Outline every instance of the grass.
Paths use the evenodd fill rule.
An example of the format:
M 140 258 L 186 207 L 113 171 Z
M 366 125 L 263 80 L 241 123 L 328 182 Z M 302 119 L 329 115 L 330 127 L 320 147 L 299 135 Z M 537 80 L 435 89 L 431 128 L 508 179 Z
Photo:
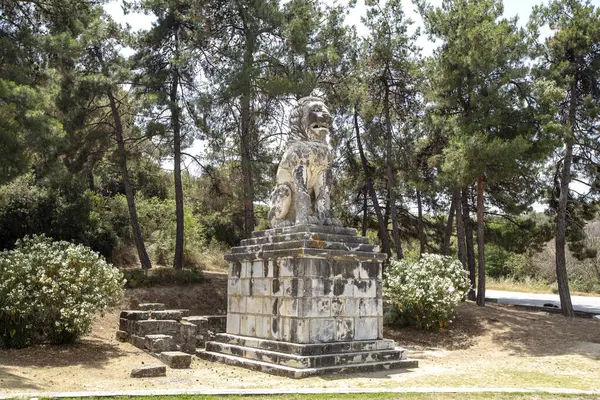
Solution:
M 486 289 L 520 292 L 547 294 L 553 294 L 553 285 L 543 281 L 534 279 L 516 280 L 513 278 L 498 278 L 486 277 Z
M 481 400 L 485 399 L 498 400 L 514 399 L 525 400 L 541 399 L 546 400 L 560 400 L 564 399 L 577 400 L 598 399 L 598 395 L 562 394 L 542 393 L 544 392 L 532 393 L 494 393 L 488 392 L 486 393 L 368 393 L 346 394 L 297 394 L 275 395 L 242 395 L 244 396 L 234 395 L 229 396 L 221 395 L 188 395 L 168 396 L 114 397 L 109 397 L 115 400 L 211 400 L 219 399 L 234 400 L 340 400 L 371 399 L 385 399 L 436 400 L 440 399 L 449 400 Z M 105 400 L 109 398 L 103 396 L 102 398 L 75 398 L 72 400 Z

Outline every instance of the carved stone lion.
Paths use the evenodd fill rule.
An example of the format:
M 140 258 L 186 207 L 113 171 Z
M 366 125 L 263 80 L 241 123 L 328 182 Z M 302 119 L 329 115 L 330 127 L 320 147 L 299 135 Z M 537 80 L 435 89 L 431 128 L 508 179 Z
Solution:
M 331 116 L 322 100 L 316 97 L 306 97 L 299 100 L 290 117 L 291 131 L 286 150 L 278 167 L 276 179 L 276 186 L 271 195 L 270 202 L 270 210 L 268 216 L 272 228 L 299 224 L 342 225 L 339 220 L 332 218 L 330 208 L 330 190 L 332 157 L 326 140 L 331 122 Z

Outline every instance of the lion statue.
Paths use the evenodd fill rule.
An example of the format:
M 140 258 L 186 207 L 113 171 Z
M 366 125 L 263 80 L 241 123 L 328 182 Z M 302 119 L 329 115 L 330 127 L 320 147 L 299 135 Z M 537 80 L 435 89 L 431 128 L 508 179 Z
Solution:
M 276 186 L 271 195 L 268 218 L 272 228 L 302 224 L 341 225 L 339 220 L 332 218 L 330 208 L 330 193 L 332 156 L 327 143 L 327 137 L 332 118 L 322 99 L 315 97 L 303 97 L 291 113 L 290 120 L 291 131 L 286 150 L 279 164 L 276 177 Z

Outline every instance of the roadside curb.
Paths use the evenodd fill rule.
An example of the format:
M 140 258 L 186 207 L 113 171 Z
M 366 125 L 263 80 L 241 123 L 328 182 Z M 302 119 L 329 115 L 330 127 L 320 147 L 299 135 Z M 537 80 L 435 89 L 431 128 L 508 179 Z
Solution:
M 134 390 L 71 392 L 28 392 L 9 394 L 0 393 L 0 399 L 23 398 L 33 399 L 44 398 L 104 397 L 127 396 L 131 397 L 140 396 L 200 395 L 212 395 L 216 396 L 235 395 L 247 396 L 252 395 L 272 395 L 305 394 L 363 394 L 386 393 L 408 394 L 415 393 L 433 394 L 438 393 L 483 393 L 516 394 L 538 393 L 553 394 L 584 395 L 600 395 L 600 390 L 583 390 L 563 388 L 478 388 L 426 387 L 420 388 L 415 388 L 292 388 L 256 389 L 188 389 Z
M 513 307 L 531 311 L 544 311 L 550 313 L 557 314 L 561 314 L 562 312 L 561 308 L 553 307 L 548 307 L 531 305 L 519 304 L 514 304 L 502 302 L 495 298 L 487 298 L 486 296 L 485 301 L 487 302 L 494 303 L 506 306 L 511 306 Z M 574 316 L 582 318 L 593 318 L 599 314 L 596 312 L 574 310 Z

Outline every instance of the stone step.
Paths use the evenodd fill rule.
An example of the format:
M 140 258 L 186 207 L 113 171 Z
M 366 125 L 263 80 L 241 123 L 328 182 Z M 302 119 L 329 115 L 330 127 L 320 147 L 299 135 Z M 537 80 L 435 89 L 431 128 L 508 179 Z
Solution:
M 347 373 L 366 373 L 378 371 L 405 368 L 417 368 L 419 363 L 415 360 L 406 360 L 386 361 L 369 363 L 351 364 L 335 366 L 312 368 L 297 368 L 269 363 L 263 361 L 251 360 L 232 355 L 211 352 L 203 350 L 199 350 L 196 355 L 203 360 L 220 362 L 253 370 L 276 375 L 299 379 L 311 376 Z
M 236 253 L 225 254 L 224 257 L 227 261 L 252 261 L 258 258 L 268 259 L 275 258 L 292 258 L 296 257 L 305 258 L 321 257 L 328 258 L 334 258 L 340 260 L 367 261 L 385 261 L 388 256 L 384 253 L 378 253 L 366 251 L 344 250 L 320 248 L 305 248 L 296 248 L 272 250 L 262 250 L 256 253 L 252 252 Z
M 132 310 L 123 310 L 120 314 L 120 319 L 131 320 L 135 320 L 137 321 L 142 320 L 146 320 L 150 318 L 150 312 L 148 311 Z
M 129 332 L 138 336 L 144 336 L 152 334 L 158 334 L 175 335 L 179 333 L 180 329 L 180 322 L 173 320 L 143 320 L 139 321 L 136 321 L 133 327 L 133 332 Z
M 248 359 L 282 365 L 297 368 L 315 368 L 335 366 L 351 364 L 360 364 L 387 361 L 393 361 L 406 359 L 406 351 L 402 349 L 382 350 L 355 352 L 335 353 L 309 356 L 302 356 L 272 351 L 215 342 L 208 342 L 206 345 L 206 351 L 217 353 L 234 355 Z
M 272 243 L 301 240 L 311 240 L 327 242 L 339 242 L 357 244 L 369 244 L 369 240 L 367 237 L 322 233 L 300 232 L 282 235 L 270 236 L 263 236 L 241 240 L 240 246 L 262 245 Z
M 158 353 L 175 350 L 176 346 L 172 335 L 156 334 L 145 335 L 145 346 L 149 351 L 154 353 Z
M 306 224 L 304 225 L 296 225 L 285 227 L 252 232 L 252 238 L 267 236 L 275 236 L 295 233 L 306 232 L 321 234 L 334 234 L 348 236 L 357 236 L 357 231 L 353 228 L 334 226 L 318 225 Z
M 187 321 L 196 325 L 200 327 L 217 330 L 219 329 L 223 329 L 226 323 L 227 315 L 206 315 L 204 316 L 191 316 L 183 317 L 182 320 Z
M 150 311 L 150 319 L 161 320 L 181 320 L 185 316 L 185 312 L 190 310 L 177 309 L 179 310 L 168 310 Z
M 165 304 L 163 303 L 141 303 L 137 306 L 139 310 L 148 311 L 156 311 L 165 310 Z
M 302 248 L 315 249 L 342 250 L 347 251 L 368 252 L 372 252 L 375 246 L 371 244 L 367 244 L 338 242 L 329 242 L 309 239 L 311 240 L 297 240 L 273 243 L 269 243 L 256 245 L 232 247 L 231 252 L 233 254 L 263 251 L 273 251 Z
M 299 344 L 287 342 L 236 335 L 224 333 L 216 334 L 214 341 L 227 344 L 266 350 L 302 356 L 309 356 L 327 354 L 332 354 L 350 352 L 358 352 L 382 350 L 394 350 L 396 346 L 394 341 L 389 339 L 375 340 L 363 340 L 340 342 L 309 344 Z

